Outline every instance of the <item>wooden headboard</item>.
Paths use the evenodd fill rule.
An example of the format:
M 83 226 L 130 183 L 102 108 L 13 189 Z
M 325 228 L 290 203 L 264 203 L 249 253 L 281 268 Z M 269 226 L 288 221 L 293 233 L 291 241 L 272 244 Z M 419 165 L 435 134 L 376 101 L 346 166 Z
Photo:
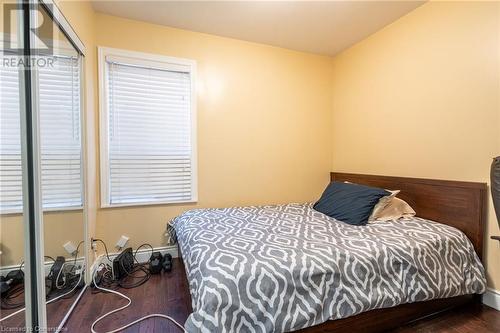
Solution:
M 344 181 L 393 190 L 402 190 L 397 196 L 409 203 L 416 212 L 417 216 L 452 226 L 464 232 L 472 242 L 479 257 L 482 258 L 483 248 L 484 227 L 486 218 L 487 194 L 487 187 L 485 183 L 439 180 L 371 175 L 343 173 L 331 172 L 331 181 Z

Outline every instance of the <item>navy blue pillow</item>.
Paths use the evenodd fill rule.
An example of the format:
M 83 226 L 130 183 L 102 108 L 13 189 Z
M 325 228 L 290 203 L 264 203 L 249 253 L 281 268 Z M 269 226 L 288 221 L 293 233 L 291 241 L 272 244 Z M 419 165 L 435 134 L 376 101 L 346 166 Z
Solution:
M 340 182 L 331 182 L 327 187 L 318 201 L 314 204 L 313 208 L 320 212 L 343 222 L 353 225 L 365 225 L 369 218 L 374 207 L 382 197 L 392 194 L 382 189 L 356 184 Z

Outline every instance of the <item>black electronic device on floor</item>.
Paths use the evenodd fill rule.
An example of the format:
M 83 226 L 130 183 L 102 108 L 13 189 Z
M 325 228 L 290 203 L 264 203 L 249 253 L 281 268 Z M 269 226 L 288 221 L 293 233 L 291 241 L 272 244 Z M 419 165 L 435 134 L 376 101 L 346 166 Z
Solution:
M 131 248 L 127 248 L 121 252 L 113 261 L 112 269 L 113 275 L 113 280 L 118 280 L 128 275 L 133 271 L 134 265 L 134 256 Z
M 166 253 L 163 257 L 163 262 L 162 264 L 164 272 L 170 272 L 172 269 L 172 256 L 168 253 Z
M 54 290 L 56 290 L 58 285 L 61 282 L 57 279 L 62 279 L 62 274 L 60 274 L 62 269 L 63 269 L 65 262 L 65 258 L 62 256 L 58 256 L 55 261 L 51 268 L 46 280 L 47 294 Z
M 20 284 L 24 283 L 24 273 L 21 269 L 17 269 L 12 271 L 11 271 L 4 277 L 5 276 L 0 276 L 0 285 L 1 297 L 5 296 L 8 292 L 10 290 L 14 287 Z
M 163 267 L 162 265 L 163 263 L 163 257 L 161 253 L 159 252 L 153 252 L 151 256 L 149 261 L 150 263 L 150 273 L 153 274 L 158 274 L 162 271 Z

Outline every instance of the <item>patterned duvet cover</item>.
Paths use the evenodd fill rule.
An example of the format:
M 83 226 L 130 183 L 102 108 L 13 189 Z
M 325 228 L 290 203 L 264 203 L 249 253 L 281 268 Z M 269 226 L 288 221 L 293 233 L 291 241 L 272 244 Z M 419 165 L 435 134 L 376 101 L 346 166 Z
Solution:
M 366 226 L 352 226 L 336 220 L 314 210 L 311 204 L 289 204 L 285 205 L 190 210 L 169 222 L 176 234 L 184 261 L 194 310 L 184 326 L 190 332 L 287 332 L 319 324 L 328 320 L 343 318 L 373 309 L 396 306 L 400 304 L 484 292 L 486 287 L 484 269 L 467 237 L 460 231 L 452 227 L 420 218 L 371 224 Z

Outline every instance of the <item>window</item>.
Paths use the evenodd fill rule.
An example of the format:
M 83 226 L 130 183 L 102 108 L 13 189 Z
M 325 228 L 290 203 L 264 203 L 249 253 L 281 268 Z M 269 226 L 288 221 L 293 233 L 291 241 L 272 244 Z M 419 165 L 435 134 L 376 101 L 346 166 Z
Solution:
M 106 48 L 99 48 L 101 144 L 101 203 L 102 207 L 163 203 L 193 202 L 197 200 L 196 171 L 195 103 L 194 84 L 195 62 L 192 61 Z
M 80 112 L 80 56 L 53 56 L 53 66 L 38 67 L 39 90 L 40 136 L 42 204 L 45 210 L 56 210 L 76 208 L 82 208 L 82 174 Z M 19 100 L 19 71 L 17 67 L 0 66 L 0 213 L 20 213 L 22 209 L 22 184 L 20 110 Z

